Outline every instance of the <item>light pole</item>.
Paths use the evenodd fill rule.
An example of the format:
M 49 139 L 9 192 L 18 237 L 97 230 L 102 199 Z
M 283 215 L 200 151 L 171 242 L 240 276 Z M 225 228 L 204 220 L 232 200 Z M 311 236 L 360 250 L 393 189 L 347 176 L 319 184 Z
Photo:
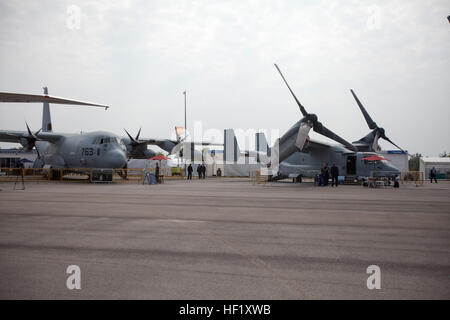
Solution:
M 184 112 L 185 128 L 185 135 L 186 137 L 187 123 L 186 108 L 186 91 L 183 92 L 184 96 Z
M 186 104 L 186 90 L 183 92 L 184 96 L 184 119 L 185 123 L 184 130 L 184 142 L 186 142 L 187 128 L 187 121 Z M 184 173 L 186 177 L 186 149 L 185 151 L 183 146 L 184 165 Z

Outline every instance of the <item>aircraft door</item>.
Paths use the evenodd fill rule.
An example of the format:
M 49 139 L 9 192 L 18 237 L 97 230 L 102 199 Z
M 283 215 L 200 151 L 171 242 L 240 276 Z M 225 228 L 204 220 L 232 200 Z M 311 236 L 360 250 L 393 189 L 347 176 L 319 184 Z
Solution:
M 346 174 L 349 175 L 355 175 L 356 173 L 356 156 L 347 156 L 346 167 Z

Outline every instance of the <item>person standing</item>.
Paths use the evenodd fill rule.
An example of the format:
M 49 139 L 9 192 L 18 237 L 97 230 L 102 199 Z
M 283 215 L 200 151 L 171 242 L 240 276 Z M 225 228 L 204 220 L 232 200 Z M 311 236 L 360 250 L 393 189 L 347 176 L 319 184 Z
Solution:
M 324 168 L 324 186 L 328 186 L 330 174 L 328 163 L 327 162 Z
M 325 169 L 325 165 L 323 162 L 322 164 L 320 173 L 318 177 L 318 184 L 319 186 L 323 186 L 324 184 L 324 179 Z
M 433 178 L 436 184 L 437 182 L 437 172 L 435 168 L 436 167 L 432 167 L 432 169 L 430 171 L 430 183 L 434 182 L 433 181 Z
M 333 165 L 330 170 L 332 181 L 331 187 L 332 185 L 332 188 L 335 183 L 336 187 L 338 186 L 338 182 L 339 170 L 337 166 L 333 163 Z
M 197 166 L 197 168 L 198 178 L 201 179 L 202 173 L 202 166 L 201 164 Z
M 204 180 L 206 177 L 206 165 L 204 164 L 202 164 L 202 174 Z
M 160 183 L 160 170 L 158 162 L 157 164 L 156 162 L 155 173 L 157 183 Z
M 188 175 L 188 180 L 192 180 L 192 173 L 193 171 L 192 164 L 189 164 L 188 169 L 187 167 Z

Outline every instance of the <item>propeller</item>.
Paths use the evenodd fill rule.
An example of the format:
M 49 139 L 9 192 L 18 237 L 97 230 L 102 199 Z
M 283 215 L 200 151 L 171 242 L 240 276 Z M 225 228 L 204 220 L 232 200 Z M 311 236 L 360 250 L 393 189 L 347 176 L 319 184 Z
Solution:
M 148 144 L 147 143 L 147 141 L 139 141 L 139 139 L 141 131 L 142 128 L 140 128 L 135 138 L 125 129 L 124 130 L 129 138 L 130 140 L 130 141 L 129 145 L 131 146 L 131 150 L 129 154 L 130 157 L 136 156 L 136 153 L 139 146 Z
M 133 150 L 138 146 L 147 142 L 141 142 L 139 141 L 139 137 L 141 132 L 141 128 L 140 128 L 136 136 L 136 138 L 133 138 L 127 130 L 125 128 L 124 130 L 128 136 L 131 142 L 130 144 L 131 144 Z
M 353 151 L 357 151 L 356 147 L 333 132 L 322 124 L 318 119 L 317 115 L 313 114 L 307 112 L 305 108 L 300 102 L 297 98 L 284 77 L 279 67 L 275 63 L 275 66 L 299 107 L 301 114 L 302 112 L 303 118 L 300 120 L 301 122 L 296 141 L 296 146 L 301 149 L 303 148 L 305 144 L 308 137 L 308 134 L 311 129 L 316 132 L 333 140 L 343 145 L 347 148 Z
M 379 138 L 382 138 L 390 143 L 402 151 L 405 152 L 404 150 L 388 138 L 385 133 L 385 129 L 377 125 L 370 116 L 356 95 L 352 89 L 350 89 L 350 90 L 360 109 L 367 123 L 369 128 L 373 130 L 373 134 L 375 135 L 375 138 L 373 146 L 378 145 L 377 142 Z M 372 149 L 376 150 L 375 148 Z
M 42 129 L 42 128 L 37 131 L 34 134 L 31 130 L 27 122 L 25 121 L 28 133 L 28 136 L 24 138 L 27 140 L 27 146 L 29 150 L 33 149 L 35 146 L 36 141 L 42 141 L 37 136 L 40 132 Z M 40 158 L 40 154 L 38 149 L 36 146 L 36 151 L 39 158 Z

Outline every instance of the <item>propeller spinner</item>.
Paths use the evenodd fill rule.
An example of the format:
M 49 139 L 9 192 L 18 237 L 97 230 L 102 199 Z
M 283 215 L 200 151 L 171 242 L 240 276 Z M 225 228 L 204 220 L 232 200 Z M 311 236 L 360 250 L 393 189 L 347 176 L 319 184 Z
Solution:
M 25 122 L 26 124 L 27 129 L 28 133 L 28 136 L 26 137 L 25 138 L 27 142 L 27 147 L 29 150 L 33 149 L 36 145 L 36 141 L 40 141 L 40 140 L 37 136 L 40 132 L 42 129 L 42 128 L 37 131 L 34 134 L 31 130 L 27 122 Z M 36 147 L 36 151 L 39 158 L 40 158 L 40 154 L 38 148 Z

